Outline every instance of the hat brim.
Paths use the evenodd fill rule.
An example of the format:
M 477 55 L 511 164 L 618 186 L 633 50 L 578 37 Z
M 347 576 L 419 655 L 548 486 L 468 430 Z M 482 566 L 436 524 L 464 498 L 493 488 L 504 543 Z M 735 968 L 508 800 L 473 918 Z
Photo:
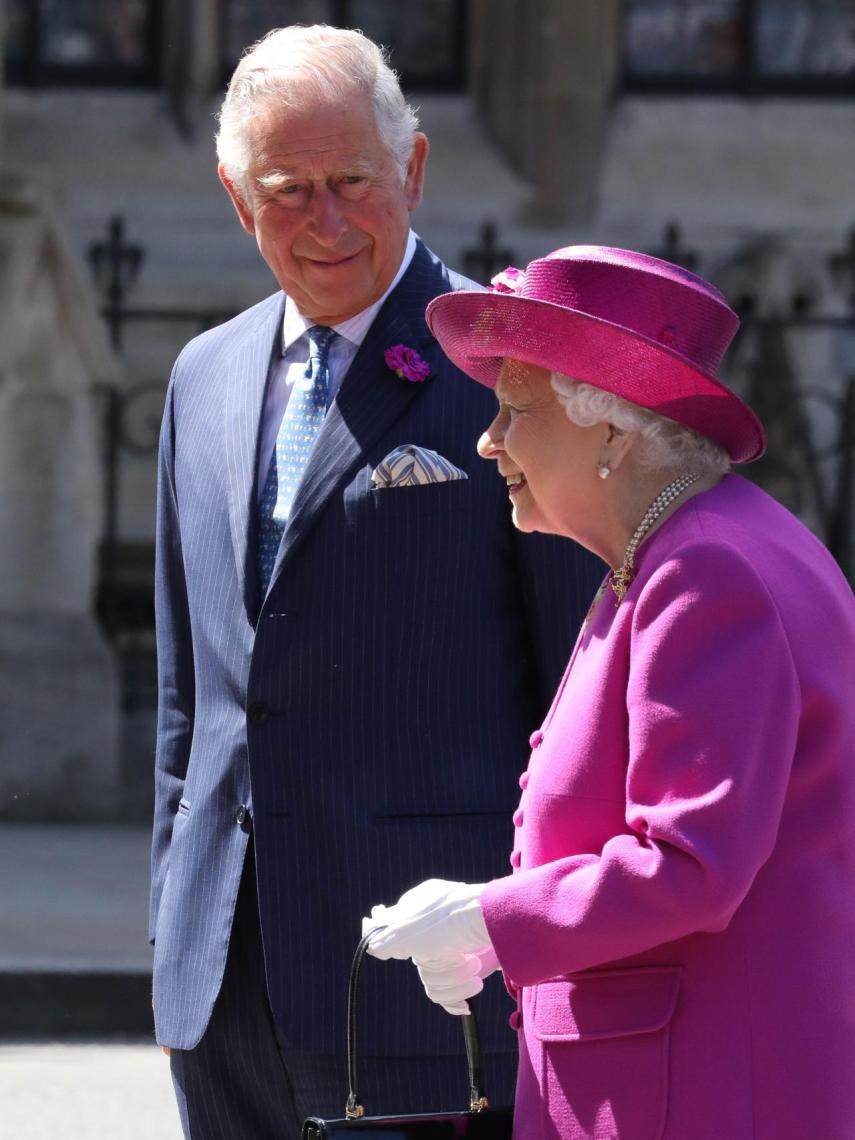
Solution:
M 742 399 L 711 375 L 706 374 L 672 349 L 616 324 L 555 304 L 504 292 L 460 291 L 440 295 L 429 304 L 426 315 L 429 327 L 451 361 L 471 378 L 490 388 L 496 387 L 504 358 L 521 360 L 596 386 L 690 428 L 724 447 L 733 462 L 746 463 L 762 456 L 767 440 L 760 420 Z

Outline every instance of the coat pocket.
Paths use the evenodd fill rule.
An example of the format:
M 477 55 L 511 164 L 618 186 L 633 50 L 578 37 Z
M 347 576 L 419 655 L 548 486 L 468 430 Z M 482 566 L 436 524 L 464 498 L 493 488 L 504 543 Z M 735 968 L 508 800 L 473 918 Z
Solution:
M 553 1130 L 568 1140 L 617 1136 L 624 1140 L 658 1140 L 665 1127 L 668 1103 L 670 1023 L 678 1001 L 681 967 L 663 966 L 621 970 L 597 970 L 540 984 L 531 990 L 525 1017 L 528 1050 L 541 1092 L 542 1106 Z
M 410 518 L 419 519 L 436 515 L 453 514 L 467 507 L 472 507 L 474 501 L 470 481 L 466 479 L 407 486 L 377 488 L 373 487 L 361 494 L 353 496 L 345 495 L 345 511 L 349 524 L 362 524 L 382 526 L 388 521 Z

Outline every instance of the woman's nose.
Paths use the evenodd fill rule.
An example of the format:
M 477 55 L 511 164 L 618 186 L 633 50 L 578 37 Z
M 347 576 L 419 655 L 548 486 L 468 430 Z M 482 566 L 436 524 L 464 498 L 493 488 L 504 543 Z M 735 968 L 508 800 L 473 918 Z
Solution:
M 481 458 L 496 460 L 503 451 L 504 428 L 502 421 L 502 415 L 500 412 L 480 437 L 476 446 L 477 452 Z

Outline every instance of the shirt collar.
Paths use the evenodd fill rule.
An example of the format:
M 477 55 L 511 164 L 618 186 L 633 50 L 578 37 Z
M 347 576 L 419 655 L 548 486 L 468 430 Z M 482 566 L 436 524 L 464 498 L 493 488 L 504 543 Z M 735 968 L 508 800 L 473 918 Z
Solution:
M 409 267 L 416 250 L 416 234 L 409 229 L 407 242 L 401 263 L 395 276 L 385 293 L 374 303 L 352 317 L 333 326 L 334 330 L 357 347 L 361 345 L 378 311 Z M 282 353 L 287 352 L 305 333 L 308 328 L 312 327 L 313 322 L 300 314 L 290 296 L 286 296 L 283 324 L 282 341 Z

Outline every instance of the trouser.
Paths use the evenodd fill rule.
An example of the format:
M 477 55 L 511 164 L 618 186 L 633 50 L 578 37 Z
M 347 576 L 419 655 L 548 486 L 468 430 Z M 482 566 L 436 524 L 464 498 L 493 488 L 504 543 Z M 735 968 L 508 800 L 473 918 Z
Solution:
M 185 1140 L 297 1140 L 305 1116 L 343 1117 L 347 1088 L 346 1054 L 312 1054 L 296 1047 L 277 1032 L 267 994 L 257 901 L 253 844 L 250 840 L 238 898 L 223 983 L 207 1029 L 196 1049 L 171 1051 L 171 1069 Z M 360 1078 L 360 1092 L 369 1112 L 430 1112 L 442 1107 L 466 1107 L 465 1063 L 461 1057 L 366 1058 Z M 516 1056 L 503 1054 L 489 1058 L 495 1087 L 513 1088 Z M 460 1090 L 450 1105 L 448 1090 Z

